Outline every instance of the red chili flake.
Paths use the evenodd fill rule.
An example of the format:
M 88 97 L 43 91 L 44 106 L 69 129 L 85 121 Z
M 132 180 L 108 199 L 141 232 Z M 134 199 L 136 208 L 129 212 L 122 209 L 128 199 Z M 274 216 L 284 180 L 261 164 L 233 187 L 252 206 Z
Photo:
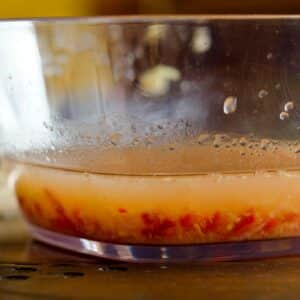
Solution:
M 124 208 L 118 208 L 118 212 L 123 213 L 127 213 L 127 210 Z
M 59 231 L 67 232 L 76 233 L 76 229 L 75 231 L 74 228 L 73 224 L 69 219 L 64 216 L 58 216 L 54 218 L 51 223 L 54 228 L 55 229 Z
M 286 213 L 283 218 L 283 221 L 286 222 L 294 222 L 300 219 L 298 218 L 300 217 L 299 214 L 291 212 L 290 213 Z
M 44 191 L 48 199 L 49 200 L 56 211 L 57 213 L 62 214 L 60 213 L 64 214 L 64 209 L 59 201 L 54 195 L 52 192 L 47 189 L 44 189 Z
M 143 213 L 141 216 L 143 221 L 146 225 L 152 225 L 153 223 L 153 218 L 156 216 L 152 217 L 147 213 Z
M 78 234 L 81 234 L 85 232 L 85 224 L 84 220 L 81 215 L 81 213 L 79 209 L 75 209 L 73 213 L 73 222 L 72 222 L 75 229 Z
M 194 222 L 193 218 L 194 219 L 192 215 L 190 214 L 186 214 L 182 216 L 181 216 L 179 220 L 180 225 L 186 230 L 190 230 L 193 229 Z
M 64 232 L 71 232 L 75 234 L 79 234 L 78 229 L 78 227 L 66 213 L 64 208 L 57 198 L 56 198 L 52 192 L 47 189 L 43 189 L 48 199 L 52 205 L 55 211 L 56 215 L 51 221 L 52 225 L 55 229 L 60 230 Z
M 169 235 L 169 230 L 174 227 L 175 227 L 176 223 L 168 218 L 161 218 L 157 215 L 153 214 L 151 215 L 147 213 L 143 213 L 141 216 L 143 221 L 145 225 L 141 232 L 144 235 L 148 238 L 157 238 L 164 237 Z
M 270 218 L 264 225 L 262 229 L 264 233 L 265 232 L 268 233 L 272 232 L 277 225 L 278 223 L 278 219 L 272 218 Z
M 255 221 L 255 215 L 252 213 L 248 213 L 246 214 L 241 216 L 239 221 L 236 223 L 234 225 L 230 233 L 233 235 L 237 235 L 240 234 L 249 228 Z
M 100 224 L 96 221 L 98 220 L 93 219 L 91 220 L 90 221 L 91 225 L 93 234 L 97 236 L 97 235 L 101 234 L 102 230 L 103 231 Z
M 222 217 L 220 212 L 216 212 L 209 218 L 205 219 L 202 226 L 201 227 L 203 233 L 205 234 L 211 232 L 217 232 L 220 227 L 221 226 L 223 222 L 222 221 Z

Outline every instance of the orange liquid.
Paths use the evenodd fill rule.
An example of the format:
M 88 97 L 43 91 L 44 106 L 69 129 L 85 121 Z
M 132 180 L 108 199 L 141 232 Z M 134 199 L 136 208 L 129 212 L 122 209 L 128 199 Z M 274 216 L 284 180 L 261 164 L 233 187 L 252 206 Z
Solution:
M 185 244 L 255 239 L 274 238 L 300 235 L 300 172 L 269 172 L 237 174 L 218 174 L 179 176 L 124 176 L 83 173 L 23 164 L 18 166 L 19 175 L 16 181 L 16 194 L 22 210 L 28 221 L 36 225 L 55 231 L 96 240 L 123 243 L 150 244 Z

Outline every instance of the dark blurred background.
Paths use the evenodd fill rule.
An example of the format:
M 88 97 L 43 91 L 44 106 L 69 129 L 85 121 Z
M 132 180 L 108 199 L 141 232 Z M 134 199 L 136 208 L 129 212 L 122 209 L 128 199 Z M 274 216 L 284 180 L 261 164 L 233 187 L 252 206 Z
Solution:
M 2 0 L 0 4 L 0 17 L 4 18 L 61 16 L 111 15 L 132 14 L 213 14 L 228 13 L 240 13 L 245 14 L 249 13 L 268 14 L 295 14 L 300 13 L 300 0 L 208 0 L 204 1 L 198 0 L 46 0 L 42 1 L 38 0 Z

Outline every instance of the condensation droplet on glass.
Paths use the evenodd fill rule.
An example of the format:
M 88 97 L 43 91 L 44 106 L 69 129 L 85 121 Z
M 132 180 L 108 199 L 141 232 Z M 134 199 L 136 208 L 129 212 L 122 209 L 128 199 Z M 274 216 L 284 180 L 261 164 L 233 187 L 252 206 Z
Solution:
M 264 150 L 268 149 L 267 148 L 270 143 L 271 142 L 267 139 L 262 139 L 260 143 L 260 148 Z
M 290 111 L 294 109 L 294 103 L 291 101 L 289 101 L 285 103 L 284 107 L 284 111 L 286 112 Z
M 280 120 L 285 120 L 289 118 L 289 113 L 285 112 L 281 112 L 279 116 Z
M 140 87 L 142 91 L 146 93 L 146 95 L 155 96 L 161 96 L 167 93 L 169 90 L 171 82 L 175 82 L 180 80 L 181 76 L 180 71 L 173 67 L 167 65 L 159 64 L 154 67 L 149 69 L 142 73 L 139 79 Z
M 224 142 L 225 142 L 226 136 L 221 134 L 216 134 L 214 137 L 213 146 L 216 148 L 221 147 Z
M 275 90 L 276 88 L 277 90 L 281 88 L 281 84 L 279 83 L 278 82 L 275 86 Z
M 202 26 L 195 29 L 192 40 L 192 48 L 193 52 L 199 54 L 207 52 L 211 47 L 212 43 L 211 33 L 209 28 L 206 26 Z
M 225 114 L 230 114 L 235 112 L 237 108 L 237 97 L 233 96 L 230 96 L 226 98 L 223 105 L 223 110 Z
M 273 53 L 271 52 L 270 51 L 267 55 L 267 59 L 270 60 L 273 58 Z
M 258 92 L 258 97 L 261 99 L 265 97 L 269 94 L 267 90 L 263 89 Z
M 205 142 L 209 141 L 209 140 L 211 136 L 208 134 L 203 134 L 199 135 L 199 136 L 197 140 L 198 143 L 201 144 L 205 143 Z
M 239 143 L 241 146 L 245 146 L 247 143 L 247 142 L 246 138 L 242 137 L 241 139 L 240 137 Z

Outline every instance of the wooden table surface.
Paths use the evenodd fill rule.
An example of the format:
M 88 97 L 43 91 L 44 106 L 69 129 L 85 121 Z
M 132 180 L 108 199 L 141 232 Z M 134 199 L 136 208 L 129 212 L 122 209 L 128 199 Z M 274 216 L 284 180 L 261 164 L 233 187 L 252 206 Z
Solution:
M 1 230 L 12 233 L 9 239 L 3 239 L 0 246 L 0 299 L 103 299 L 107 300 L 118 299 L 143 300 L 168 299 L 199 299 L 204 300 L 225 299 L 300 299 L 300 257 L 281 258 L 264 260 L 237 262 L 231 262 L 179 265 L 155 265 L 127 264 L 95 259 L 66 252 L 32 241 L 23 229 L 23 234 L 16 234 L 15 227 L 20 226 L 17 220 L 0 221 Z

